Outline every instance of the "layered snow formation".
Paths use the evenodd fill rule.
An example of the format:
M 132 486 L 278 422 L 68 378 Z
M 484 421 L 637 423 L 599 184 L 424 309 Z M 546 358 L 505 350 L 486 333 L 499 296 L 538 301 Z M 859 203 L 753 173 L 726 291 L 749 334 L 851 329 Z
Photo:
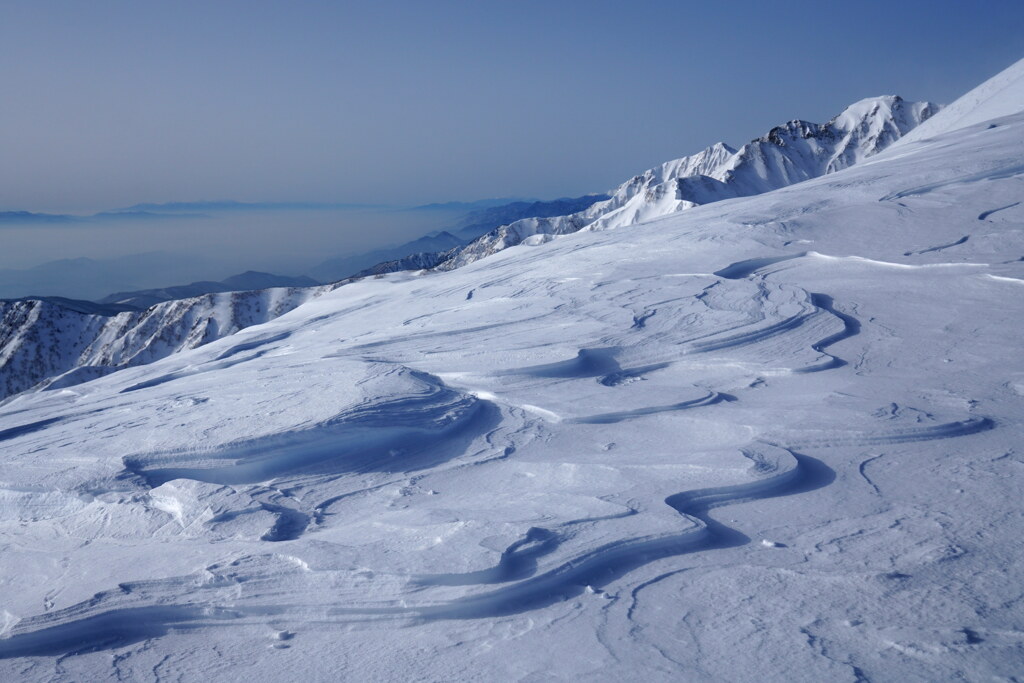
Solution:
M 796 680 L 1015 680 L 1024 668 L 1024 556 L 1019 492 L 1024 484 L 1024 360 L 1020 352 L 1024 299 L 1024 112 L 901 145 L 859 164 L 783 189 L 702 206 L 617 230 L 585 231 L 503 251 L 450 272 L 369 278 L 323 293 L 275 319 L 149 363 L 65 388 L 19 394 L 0 408 L 0 677 L 4 680 Z M 990 100 L 1020 98 L 1017 86 L 992 93 Z
M 268 321 L 333 288 L 333 286 L 279 288 L 242 292 L 217 293 L 158 304 L 144 311 L 96 312 L 68 303 L 50 300 L 0 300 L 0 399 L 34 388 L 63 388 L 122 368 L 145 364 L 235 333 L 244 328 Z

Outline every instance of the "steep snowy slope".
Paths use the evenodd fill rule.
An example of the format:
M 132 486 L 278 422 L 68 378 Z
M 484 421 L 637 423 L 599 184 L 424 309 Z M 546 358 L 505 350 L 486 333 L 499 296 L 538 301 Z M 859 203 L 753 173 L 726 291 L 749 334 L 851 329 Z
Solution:
M 718 202 L 620 230 L 578 232 L 532 247 L 523 244 L 450 272 L 368 278 L 328 292 L 273 320 L 203 346 L 66 389 L 22 394 L 0 408 L 0 678 L 9 680 L 849 680 L 1013 680 L 1024 667 L 1024 521 L 1018 497 L 1024 482 L 1024 361 L 1019 350 L 1024 303 L 1023 113 L 880 153 L 863 164 L 766 194 Z
M 931 137 L 984 122 L 1015 114 L 1024 109 L 1024 58 L 958 99 L 954 105 L 946 108 L 941 114 L 904 137 L 907 143 L 919 141 Z

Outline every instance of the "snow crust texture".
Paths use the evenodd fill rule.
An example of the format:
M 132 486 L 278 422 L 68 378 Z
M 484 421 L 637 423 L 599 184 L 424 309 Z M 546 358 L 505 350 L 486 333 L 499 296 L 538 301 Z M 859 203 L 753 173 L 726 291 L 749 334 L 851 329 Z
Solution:
M 14 395 L 0 409 L 0 677 L 6 680 L 722 680 L 853 681 L 1016 680 L 1024 666 L 1024 518 L 1021 514 L 1024 363 L 1019 350 L 1024 304 L 1024 112 L 860 156 L 829 146 L 834 173 L 755 196 L 733 198 L 614 230 L 588 230 L 509 248 L 449 272 L 389 274 L 323 292 L 272 320 L 87 382 Z M 723 148 L 652 173 L 651 180 L 711 168 L 736 155 Z M 820 130 L 796 124 L 772 132 L 782 141 L 817 149 Z M 851 107 L 849 120 L 863 121 L 876 102 Z M 772 133 L 751 149 L 773 150 Z M 841 115 L 833 130 L 850 132 Z

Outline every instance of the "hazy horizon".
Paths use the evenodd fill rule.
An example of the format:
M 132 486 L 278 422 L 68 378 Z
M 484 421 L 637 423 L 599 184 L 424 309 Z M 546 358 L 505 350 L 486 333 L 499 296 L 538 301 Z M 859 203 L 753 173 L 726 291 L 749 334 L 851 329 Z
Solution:
M 130 3 L 27 2 L 16 0 L 0 5 L 0 90 L 0 211 L 90 214 L 139 204 L 211 200 L 412 206 L 495 197 L 571 197 L 605 191 L 650 167 L 720 142 L 738 146 L 793 118 L 824 122 L 861 98 L 886 94 L 948 103 L 1024 54 L 1024 4 L 1000 0 L 987 3 L 983 12 L 955 4 L 864 2 L 855 9 L 800 1 L 767 6 L 748 0 L 723 6 L 654 0 L 636 12 L 605 0 L 494 5 L 442 0 L 430 4 L 393 0 L 358 6 L 309 2 Z M 152 220 L 98 219 L 72 224 L 0 225 L 0 269 L 22 269 L 61 258 L 122 256 L 176 248 L 236 271 L 254 269 L 297 275 L 316 261 L 406 241 L 449 225 L 436 215 L 335 208 L 310 211 L 229 211 L 204 218 Z
M 247 270 L 263 270 L 286 275 L 300 275 L 327 259 L 403 243 L 439 229 L 454 228 L 465 211 L 369 209 L 311 209 L 301 211 L 241 210 L 194 217 L 167 216 L 159 219 L 101 219 L 68 223 L 6 225 L 0 229 L 5 248 L 0 251 L 0 269 L 28 269 L 58 260 L 80 257 L 102 260 L 148 253 L 188 254 L 209 265 L 203 270 L 211 273 L 198 279 L 218 279 Z M 186 283 L 169 281 L 145 286 L 165 286 Z

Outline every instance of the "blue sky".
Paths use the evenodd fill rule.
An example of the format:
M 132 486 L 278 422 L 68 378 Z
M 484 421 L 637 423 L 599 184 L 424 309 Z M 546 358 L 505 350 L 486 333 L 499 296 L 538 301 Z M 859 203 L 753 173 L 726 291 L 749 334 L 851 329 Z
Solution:
M 531 2 L 261 2 L 63 2 L 3 0 L 0 11 L 0 210 L 89 211 L 146 202 L 228 198 L 246 201 L 322 201 L 415 203 L 500 196 L 554 197 L 604 190 L 651 165 L 701 149 L 719 139 L 737 145 L 792 117 L 822 122 L 862 96 L 896 93 L 909 98 L 949 101 L 1024 55 L 1024 2 L 995 0 L 974 5 L 959 1 L 822 3 L 818 2 Z

